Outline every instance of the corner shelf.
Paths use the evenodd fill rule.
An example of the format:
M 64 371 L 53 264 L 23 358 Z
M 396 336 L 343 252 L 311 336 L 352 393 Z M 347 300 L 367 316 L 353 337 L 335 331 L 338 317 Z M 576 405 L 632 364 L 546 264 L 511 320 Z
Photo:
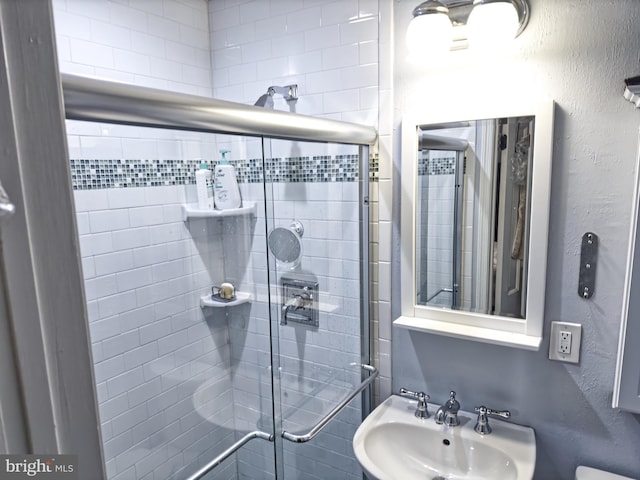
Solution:
M 186 221 L 190 218 L 220 218 L 236 216 L 251 215 L 255 216 L 257 212 L 257 204 L 254 202 L 244 202 L 244 206 L 239 208 L 223 210 L 207 209 L 199 209 L 196 204 L 190 204 L 182 205 L 182 211 L 183 221 Z
M 250 302 L 253 298 L 250 293 L 242 292 L 236 292 L 236 299 L 227 302 L 212 300 L 210 294 L 200 297 L 200 304 L 201 308 L 209 307 L 212 308 L 219 308 L 235 306 Z

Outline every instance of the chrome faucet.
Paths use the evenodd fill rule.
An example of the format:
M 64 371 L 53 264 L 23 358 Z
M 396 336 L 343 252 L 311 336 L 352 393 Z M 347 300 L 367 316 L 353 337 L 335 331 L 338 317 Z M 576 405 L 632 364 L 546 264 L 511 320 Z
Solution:
M 305 301 L 301 295 L 296 295 L 290 299 L 284 304 L 282 308 L 283 314 L 286 318 L 286 315 L 291 309 L 296 310 L 304 306 Z
M 477 423 L 474 428 L 475 431 L 481 435 L 490 434 L 492 430 L 488 422 L 488 415 L 499 416 L 508 419 L 511 415 L 509 411 L 499 411 L 493 410 L 484 406 L 475 407 L 474 411 L 478 413 Z
M 418 401 L 417 407 L 415 412 L 415 416 L 419 418 L 424 419 L 429 418 L 429 415 L 426 401 L 431 397 L 423 392 L 415 392 L 402 388 L 399 391 L 400 394 L 404 396 L 417 399 Z
M 448 426 L 457 426 L 461 423 L 458 417 L 458 412 L 460 408 L 460 404 L 456 399 L 456 392 L 451 390 L 449 400 L 443 405 L 438 409 L 435 415 L 435 422 L 438 424 L 444 424 Z
M 287 302 L 283 304 L 282 309 L 282 319 L 281 324 L 287 324 L 287 315 L 291 310 L 295 311 L 302 308 L 306 307 L 312 300 L 311 291 L 309 287 L 305 286 L 301 291 L 303 292 L 294 294 Z

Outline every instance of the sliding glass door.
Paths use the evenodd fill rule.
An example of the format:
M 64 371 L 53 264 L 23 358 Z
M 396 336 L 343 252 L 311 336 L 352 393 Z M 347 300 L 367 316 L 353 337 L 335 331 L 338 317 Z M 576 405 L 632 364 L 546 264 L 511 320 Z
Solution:
M 282 463 L 277 467 L 288 479 L 360 479 L 362 473 L 353 455 L 351 440 L 362 418 L 362 399 L 359 394 L 315 436 L 314 429 L 369 375 L 360 368 L 363 361 L 362 336 L 363 306 L 362 264 L 368 264 L 361 237 L 362 174 L 360 153 L 357 146 L 276 140 L 265 140 L 266 227 L 271 303 L 271 321 L 273 336 L 273 363 L 277 370 L 275 396 L 276 432 L 285 432 L 282 448 Z

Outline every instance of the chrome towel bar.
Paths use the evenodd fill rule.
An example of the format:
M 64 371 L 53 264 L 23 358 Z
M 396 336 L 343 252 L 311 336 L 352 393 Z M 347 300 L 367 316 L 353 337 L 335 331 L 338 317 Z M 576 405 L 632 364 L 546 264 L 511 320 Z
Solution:
M 198 480 L 203 478 L 208 473 L 243 446 L 243 445 L 255 438 L 260 438 L 269 441 L 273 441 L 273 435 L 260 431 L 254 431 L 249 433 L 236 442 L 223 452 L 186 479 L 187 480 Z
M 314 426 L 308 433 L 301 435 L 292 434 L 286 431 L 282 431 L 282 437 L 285 439 L 295 443 L 302 443 L 307 442 L 312 439 L 337 415 L 346 407 L 348 403 L 360 393 L 375 380 L 379 373 L 375 367 L 365 364 L 361 364 L 362 369 L 369 372 L 369 376 L 352 392 L 338 405 L 333 409 Z

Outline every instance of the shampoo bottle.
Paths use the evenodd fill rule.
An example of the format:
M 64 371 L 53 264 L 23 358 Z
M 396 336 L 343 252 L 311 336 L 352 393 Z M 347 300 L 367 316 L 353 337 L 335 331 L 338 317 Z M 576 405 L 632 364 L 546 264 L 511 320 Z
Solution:
M 240 208 L 242 203 L 240 191 L 238 184 L 234 167 L 230 165 L 225 156 L 230 150 L 222 149 L 220 151 L 222 157 L 215 169 L 214 180 L 214 198 L 215 208 L 220 210 Z
M 213 174 L 208 168 L 207 164 L 203 162 L 200 165 L 200 169 L 195 173 L 196 183 L 197 200 L 199 209 L 214 209 L 213 184 Z

